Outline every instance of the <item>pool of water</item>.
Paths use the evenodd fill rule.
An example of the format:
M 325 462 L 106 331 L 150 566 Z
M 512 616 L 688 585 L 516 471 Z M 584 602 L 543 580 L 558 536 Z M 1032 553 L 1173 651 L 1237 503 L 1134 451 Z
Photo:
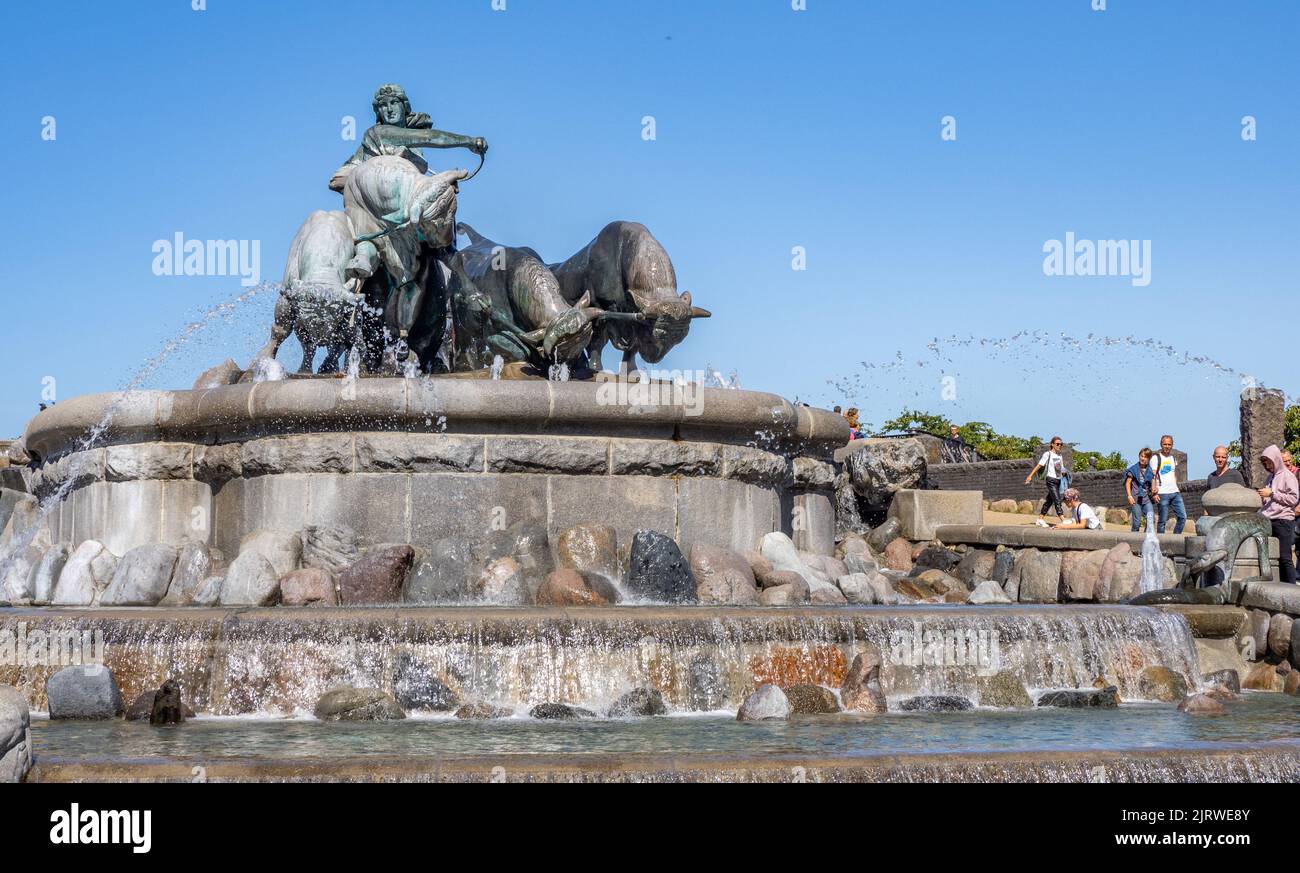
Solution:
M 708 754 L 731 755 L 801 754 L 844 757 L 888 754 L 1166 749 L 1206 745 L 1300 740 L 1300 697 L 1277 694 L 1248 694 L 1221 716 L 1193 716 L 1178 712 L 1173 705 L 1133 703 L 1111 710 L 978 710 L 948 713 L 892 713 L 870 717 L 847 715 L 796 717 L 786 722 L 740 723 L 729 713 L 638 719 L 595 719 L 558 722 L 519 717 L 488 721 L 463 721 L 448 717 L 412 718 L 397 722 L 325 723 L 309 718 L 201 717 L 179 726 L 157 727 L 141 722 L 32 720 L 35 753 L 70 761 L 130 758 L 283 759 L 363 758 L 369 756 L 470 756 L 528 754 Z

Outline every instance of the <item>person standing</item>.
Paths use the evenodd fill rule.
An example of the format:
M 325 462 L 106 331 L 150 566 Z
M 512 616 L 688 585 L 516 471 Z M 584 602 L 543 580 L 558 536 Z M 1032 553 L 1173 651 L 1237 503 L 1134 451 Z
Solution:
M 1178 484 L 1176 459 L 1173 453 L 1174 440 L 1171 435 L 1165 434 L 1160 440 L 1160 452 L 1151 459 L 1151 468 L 1155 477 L 1155 491 L 1154 498 L 1158 507 L 1158 519 L 1157 532 L 1164 534 L 1169 513 L 1172 508 L 1176 521 L 1174 533 L 1179 535 L 1183 532 L 1187 518 L 1185 506 Z
M 1258 489 L 1258 494 L 1265 503 L 1258 513 L 1270 522 L 1272 533 L 1279 541 L 1279 571 L 1281 582 L 1296 585 L 1296 566 L 1292 553 L 1295 540 L 1295 526 L 1296 510 L 1300 503 L 1300 484 L 1295 473 L 1287 468 L 1280 450 L 1276 445 L 1271 445 L 1264 450 L 1260 457 L 1261 463 L 1270 475 L 1268 486 Z
M 1147 446 L 1139 451 L 1138 461 L 1126 469 L 1125 486 L 1126 494 L 1130 510 L 1131 532 L 1138 532 L 1141 528 L 1142 520 L 1152 513 L 1152 493 L 1153 475 L 1150 465 L 1150 461 L 1154 453 Z
M 1297 476 L 1297 481 L 1300 482 L 1300 468 L 1297 467 L 1291 452 L 1283 450 L 1281 454 L 1284 463 L 1287 468 L 1293 475 Z M 1298 505 L 1294 513 L 1295 517 L 1294 521 L 1295 531 L 1295 545 L 1297 557 L 1297 565 L 1300 566 L 1300 505 Z
M 1044 522 L 1049 507 L 1054 508 L 1059 519 L 1064 519 L 1061 491 L 1061 482 L 1066 473 L 1062 456 L 1060 452 L 1063 446 L 1063 440 L 1058 436 L 1054 436 L 1050 442 L 1049 446 L 1024 482 L 1028 486 L 1041 470 L 1045 476 L 1046 493 L 1039 515 L 1039 521 Z
M 1246 483 L 1242 474 L 1239 470 L 1229 467 L 1229 451 L 1227 447 L 1220 445 L 1215 448 L 1213 453 L 1214 471 L 1207 476 L 1207 491 L 1221 485 L 1231 483 L 1240 485 L 1244 487 Z

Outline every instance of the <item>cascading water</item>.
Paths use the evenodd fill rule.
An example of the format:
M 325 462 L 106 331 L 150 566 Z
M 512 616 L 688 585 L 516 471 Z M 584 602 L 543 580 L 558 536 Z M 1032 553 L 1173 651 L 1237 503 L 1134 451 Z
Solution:
M 129 699 L 173 676 L 181 679 L 200 711 L 216 714 L 281 714 L 309 711 L 324 690 L 341 683 L 391 688 L 398 657 L 416 662 L 466 700 L 483 700 L 516 708 L 557 701 L 600 708 L 634 686 L 655 686 L 675 710 L 734 708 L 758 683 L 771 682 L 784 687 L 804 681 L 838 688 L 853 657 L 869 644 L 881 652 L 883 690 L 892 700 L 920 694 L 956 694 L 979 702 L 984 679 L 1008 671 L 1029 689 L 1091 688 L 1097 678 L 1117 686 L 1126 701 L 1138 697 L 1142 669 L 1166 665 L 1195 686 L 1201 673 L 1191 632 L 1182 617 L 1147 608 L 1071 606 L 988 610 L 975 607 L 830 610 L 816 613 L 763 609 L 660 608 L 571 610 L 562 616 L 537 610 L 457 609 L 331 611 L 278 609 L 237 612 L 199 610 L 161 615 L 29 612 L 6 616 L 0 630 L 15 632 L 19 621 L 50 635 L 68 629 L 102 631 L 108 661 Z M 0 666 L 0 680 L 25 688 L 35 708 L 43 708 L 43 683 L 51 668 Z
M 1143 542 L 1141 554 L 1142 560 L 1142 572 L 1140 582 L 1140 592 L 1145 593 L 1163 588 L 1164 565 L 1164 559 L 1156 529 L 1155 512 L 1149 510 L 1146 514 L 1146 531 Z

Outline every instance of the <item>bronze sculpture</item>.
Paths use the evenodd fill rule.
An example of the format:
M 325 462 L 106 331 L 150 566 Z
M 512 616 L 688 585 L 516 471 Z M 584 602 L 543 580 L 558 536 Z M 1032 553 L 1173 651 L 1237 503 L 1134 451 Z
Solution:
M 686 336 L 692 319 L 709 317 L 712 313 L 693 305 L 689 291 L 678 294 L 675 271 L 665 250 L 643 225 L 628 221 L 616 221 L 609 224 L 587 245 L 563 262 L 550 266 L 567 300 L 573 301 L 590 292 L 592 302 L 606 311 L 606 317 L 596 330 L 587 350 L 591 369 L 601 370 L 600 351 L 607 341 L 624 353 L 623 368 L 629 369 L 638 354 L 649 363 L 657 363 Z
M 312 213 L 293 239 L 270 338 L 258 354 L 258 360 L 273 359 L 285 338 L 296 334 L 305 352 L 298 372 L 310 373 L 318 346 L 327 348 L 320 373 L 337 373 L 349 348 L 357 351 L 362 373 L 467 371 L 492 367 L 495 357 L 543 369 L 560 362 L 584 377 L 601 368 L 601 350 L 608 342 L 624 353 L 623 367 L 631 367 L 637 355 L 655 364 L 685 337 L 692 319 L 711 315 L 693 304 L 689 292 L 678 293 L 674 268 L 665 250 L 642 224 L 614 221 L 570 259 L 548 266 L 532 248 L 499 246 L 462 223 L 471 245 L 460 253 L 456 247 L 458 185 L 480 169 L 488 147 L 485 139 L 435 130 L 427 114 L 413 112 L 403 88 L 386 83 L 374 94 L 375 124 L 367 130 L 358 149 L 333 176 L 329 186 L 343 195 L 344 211 Z M 423 148 L 466 148 L 481 158 L 473 174 L 456 168 L 430 174 Z

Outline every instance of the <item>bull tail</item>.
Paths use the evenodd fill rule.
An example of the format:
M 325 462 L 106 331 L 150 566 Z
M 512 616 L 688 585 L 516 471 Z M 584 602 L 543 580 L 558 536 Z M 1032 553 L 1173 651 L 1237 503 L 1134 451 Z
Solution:
M 492 241 L 482 235 L 464 221 L 457 224 L 457 231 L 468 238 L 473 246 L 481 243 L 492 243 Z

